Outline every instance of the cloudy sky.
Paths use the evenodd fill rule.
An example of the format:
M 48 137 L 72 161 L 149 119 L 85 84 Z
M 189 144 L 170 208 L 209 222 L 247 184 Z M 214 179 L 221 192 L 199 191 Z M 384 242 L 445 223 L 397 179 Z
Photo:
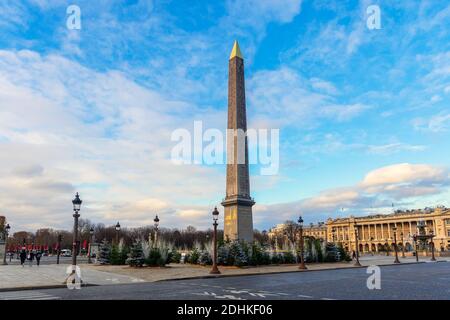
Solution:
M 211 209 L 220 203 L 225 193 L 225 169 L 223 165 L 175 165 L 170 159 L 172 147 L 171 134 L 177 127 L 192 130 L 194 121 L 202 121 L 205 128 L 226 129 L 228 57 L 234 40 L 238 39 L 245 58 L 249 128 L 280 128 L 280 169 L 277 175 L 263 176 L 257 165 L 251 167 L 251 192 L 257 203 L 254 208 L 255 227 L 263 230 L 303 213 L 306 223 L 342 215 L 392 212 L 391 203 L 401 209 L 450 204 L 450 108 L 450 6 L 447 1 L 237 0 L 214 1 L 136 0 L 59 1 L 31 0 L 2 0 L 0 6 L 0 215 L 6 215 L 14 230 L 33 230 L 39 227 L 69 228 L 72 223 L 71 200 L 77 190 L 83 200 L 82 217 L 109 225 L 118 221 L 129 227 L 151 224 L 155 214 L 159 213 L 162 227 L 209 227 Z M 73 3 L 81 8 L 81 30 L 68 30 L 66 9 Z M 366 24 L 368 6 L 374 4 L 381 8 L 381 29 L 369 30 Z

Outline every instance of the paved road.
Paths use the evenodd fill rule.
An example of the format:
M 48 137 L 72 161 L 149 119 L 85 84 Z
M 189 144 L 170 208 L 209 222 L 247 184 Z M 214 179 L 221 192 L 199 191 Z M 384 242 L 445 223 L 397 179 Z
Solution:
M 450 263 L 446 262 L 436 263 L 410 264 L 381 267 L 381 290 L 369 290 L 366 285 L 367 279 L 370 275 L 366 273 L 366 268 L 362 268 L 265 275 L 230 277 L 211 279 L 205 279 L 170 281 L 151 283 L 112 285 L 93 287 L 84 287 L 80 290 L 54 289 L 31 291 L 36 294 L 36 299 L 118 299 L 122 300 L 131 299 L 157 299 L 178 300 L 217 299 L 234 300 L 287 299 L 313 299 L 322 300 L 345 299 L 418 299 L 426 300 L 433 299 L 443 299 L 450 300 Z M 0 299 L 32 299 L 29 291 L 0 292 Z

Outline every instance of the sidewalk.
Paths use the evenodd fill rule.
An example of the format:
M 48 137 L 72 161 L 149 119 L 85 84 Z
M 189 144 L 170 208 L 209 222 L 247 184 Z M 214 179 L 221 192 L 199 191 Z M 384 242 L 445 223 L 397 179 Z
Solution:
M 152 282 L 168 280 L 190 279 L 195 278 L 217 277 L 217 275 L 209 275 L 210 266 L 205 267 L 197 265 L 181 264 L 171 264 L 164 268 L 131 268 L 127 266 L 105 266 L 82 264 L 80 266 L 82 275 L 83 283 L 87 285 L 98 285 L 119 284 L 143 282 Z M 38 267 L 36 266 L 31 267 L 27 266 L 23 267 L 15 265 L 0 266 L 0 291 L 15 289 L 54 287 L 62 287 L 67 275 L 66 270 L 69 265 L 46 265 Z M 242 268 L 232 267 L 219 267 L 222 276 L 252 275 L 291 272 L 303 272 L 349 268 L 354 268 L 353 262 L 344 262 L 342 263 L 331 263 L 307 264 L 308 270 L 304 271 L 299 270 L 297 265 L 286 265 L 251 267 Z M 394 256 L 365 256 L 360 259 L 362 266 L 366 267 L 370 265 L 392 265 L 394 260 Z M 400 258 L 401 263 L 416 263 L 415 258 L 409 257 L 407 258 Z M 439 258 L 438 261 L 449 261 L 449 258 Z M 429 259 L 422 258 L 420 262 L 429 262 Z
M 0 266 L 0 291 L 5 291 L 8 289 L 14 289 L 42 288 L 63 287 L 68 274 L 66 269 L 72 267 L 69 265 L 54 265 L 42 265 L 38 267 L 35 265 L 31 267 L 27 265 L 23 267 L 19 265 L 14 265 Z M 85 268 L 85 263 L 80 265 L 82 281 L 84 285 L 100 285 L 142 282 L 145 280 L 135 278 L 131 276 L 107 272 Z

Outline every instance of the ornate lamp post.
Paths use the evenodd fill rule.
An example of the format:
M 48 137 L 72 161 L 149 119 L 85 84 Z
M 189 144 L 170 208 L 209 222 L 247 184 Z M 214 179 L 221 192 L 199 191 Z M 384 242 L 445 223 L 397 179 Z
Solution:
M 82 201 L 80 198 L 78 193 L 76 193 L 75 198 L 76 199 L 72 200 L 74 213 L 73 215 L 74 219 L 73 237 L 72 262 L 72 273 L 75 273 L 75 268 L 77 260 L 76 258 L 77 256 L 78 236 L 78 220 L 80 216 L 79 212 L 81 207 Z
M 356 251 L 355 249 L 356 255 L 356 263 L 355 261 L 354 266 L 358 266 L 357 267 L 361 266 L 360 262 L 359 261 L 359 242 L 358 244 L 359 237 L 358 230 L 358 226 L 355 222 L 354 230 L 355 234 L 355 241 Z
M 3 265 L 7 265 L 6 257 L 7 251 L 7 244 L 8 238 L 10 227 L 10 226 L 11 225 L 7 224 L 4 229 L 5 241 L 5 250 L 3 260 Z
M 305 266 L 304 259 L 304 247 L 303 228 L 303 220 L 301 216 L 300 216 L 298 220 L 299 229 L 300 243 L 300 262 L 299 269 L 301 270 L 305 270 L 308 268 Z
M 92 226 L 89 231 L 89 236 L 90 234 L 89 240 L 88 257 L 88 263 L 90 264 L 92 263 L 91 256 L 92 255 L 91 248 L 92 242 L 93 240 L 94 230 Z
M 154 245 L 156 249 L 157 243 L 158 229 L 159 225 L 159 221 L 160 221 L 158 217 L 158 215 L 156 215 L 154 219 L 155 234 L 154 237 Z
M 430 243 L 431 247 L 432 257 L 430 260 L 432 261 L 436 261 L 435 256 L 435 248 L 433 239 L 434 235 L 434 233 L 432 229 L 430 232 Z
M 397 229 L 397 227 L 394 226 L 392 230 L 393 230 L 394 241 L 394 245 L 395 257 L 394 263 L 400 263 L 399 259 L 398 258 L 397 238 L 396 235 Z
M 216 207 L 215 207 L 212 213 L 213 217 L 213 225 L 214 229 L 213 238 L 213 265 L 210 274 L 220 274 L 220 271 L 218 270 L 217 263 L 217 232 L 218 220 L 219 212 Z
M 400 235 L 402 243 L 402 258 L 405 258 L 405 244 L 403 231 L 402 233 L 401 231 Z
M 414 234 L 413 237 L 414 246 L 416 259 L 416 262 L 419 262 L 418 251 L 418 239 L 416 234 Z
M 115 224 L 116 236 L 116 245 L 120 244 L 119 243 L 119 236 L 121 228 L 120 224 L 118 221 L 116 225 Z
M 59 264 L 60 260 L 61 244 L 62 240 L 62 236 L 60 233 L 58 236 L 57 253 L 57 264 Z
M 336 231 L 336 228 L 334 227 L 332 227 L 332 236 L 333 244 L 335 244 L 336 240 L 336 233 L 335 235 Z

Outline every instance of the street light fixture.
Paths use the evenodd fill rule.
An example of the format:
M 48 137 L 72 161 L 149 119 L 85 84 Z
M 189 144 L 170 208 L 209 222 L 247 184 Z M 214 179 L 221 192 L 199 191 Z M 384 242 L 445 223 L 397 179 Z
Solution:
M 402 231 L 400 234 L 400 235 L 402 243 L 402 258 L 405 258 L 405 244 L 404 235 Z
M 414 248 L 415 250 L 416 262 L 419 262 L 418 249 L 419 244 L 418 243 L 418 238 L 416 234 L 414 234 L 413 237 Z
M 3 260 L 3 265 L 7 265 L 6 256 L 7 252 L 8 244 L 7 245 L 8 238 L 10 227 L 10 226 L 11 225 L 7 224 L 4 229 L 5 241 L 5 250 Z
M 301 216 L 299 216 L 298 223 L 299 227 L 300 245 L 300 262 L 299 269 L 301 270 L 305 270 L 308 268 L 305 266 L 304 259 L 304 248 L 303 229 L 303 222 L 304 222 Z
M 57 263 L 58 265 L 60 261 L 61 245 L 62 240 L 62 236 L 60 233 L 58 236 L 57 253 Z M 25 243 L 25 238 L 24 241 Z
M 395 263 L 397 264 L 401 262 L 399 260 L 398 257 L 397 238 L 396 235 L 397 229 L 398 228 L 394 226 L 392 230 L 393 230 L 394 242 L 395 259 L 394 262 Z
M 158 215 L 156 215 L 154 219 L 155 234 L 154 238 L 155 246 L 156 249 L 157 243 L 158 229 L 159 225 L 159 221 L 160 221 L 158 217 Z
M 355 222 L 354 228 L 355 236 L 355 243 L 356 251 L 355 249 L 356 263 L 355 261 L 354 266 L 360 267 L 361 265 L 359 261 L 359 245 L 358 241 L 359 236 L 358 231 L 358 226 Z
M 116 236 L 116 243 L 118 246 L 119 242 L 119 235 L 121 228 L 120 224 L 118 221 L 116 225 L 115 224 Z
M 434 234 L 433 230 L 430 230 L 430 242 L 432 253 L 432 258 L 429 260 L 434 261 L 436 261 L 435 256 L 435 248 L 433 239 L 434 235 Z
M 89 240 L 88 257 L 88 263 L 90 264 L 92 263 L 91 256 L 92 252 L 91 251 L 92 246 L 91 248 L 94 233 L 94 229 L 92 226 L 89 231 L 89 236 L 90 234 Z
M 218 212 L 217 207 L 215 207 L 212 213 L 213 217 L 213 225 L 214 229 L 213 238 L 213 265 L 210 274 L 220 274 L 220 272 L 217 266 L 217 231 L 219 211 Z
M 76 270 L 75 269 L 77 261 L 76 256 L 77 258 L 78 236 L 78 220 L 80 216 L 79 212 L 81 208 L 82 201 L 79 196 L 78 192 L 77 192 L 74 199 L 72 201 L 74 213 L 73 215 L 74 219 L 73 235 L 72 258 L 72 274 L 74 274 Z

